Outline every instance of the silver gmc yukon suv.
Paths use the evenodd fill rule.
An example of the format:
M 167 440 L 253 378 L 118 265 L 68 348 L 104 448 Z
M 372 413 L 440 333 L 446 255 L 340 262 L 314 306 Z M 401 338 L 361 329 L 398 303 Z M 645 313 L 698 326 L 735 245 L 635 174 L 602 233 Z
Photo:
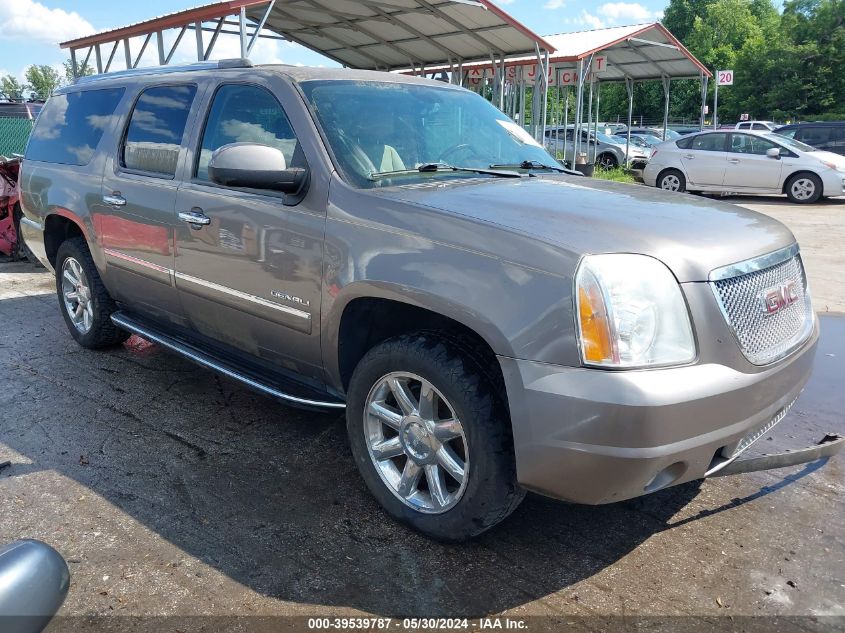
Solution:
M 352 453 L 366 485 L 391 516 L 436 539 L 458 540 L 477 535 L 509 516 L 528 490 L 577 503 L 602 505 L 715 474 L 784 417 L 809 378 L 819 331 L 794 235 L 777 221 L 733 206 L 650 188 L 593 180 L 565 171 L 530 135 L 478 95 L 453 85 L 394 74 L 273 66 L 231 61 L 132 71 L 79 80 L 51 97 L 38 118 L 26 152 L 21 178 L 24 240 L 55 274 L 60 309 L 71 334 L 83 348 L 107 348 L 136 334 L 294 406 L 344 411 Z

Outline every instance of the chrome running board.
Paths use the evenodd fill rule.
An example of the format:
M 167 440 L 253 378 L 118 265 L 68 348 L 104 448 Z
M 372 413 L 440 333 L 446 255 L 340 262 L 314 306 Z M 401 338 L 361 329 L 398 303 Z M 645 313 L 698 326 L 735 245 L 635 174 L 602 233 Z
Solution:
M 202 366 L 217 372 L 242 383 L 258 391 L 279 399 L 288 404 L 300 407 L 326 409 L 345 409 L 345 404 L 339 400 L 321 400 L 314 398 L 291 395 L 271 385 L 265 383 L 241 370 L 236 369 L 217 358 L 162 332 L 155 331 L 150 327 L 121 312 L 117 312 L 111 315 L 111 321 L 118 327 L 164 347 Z

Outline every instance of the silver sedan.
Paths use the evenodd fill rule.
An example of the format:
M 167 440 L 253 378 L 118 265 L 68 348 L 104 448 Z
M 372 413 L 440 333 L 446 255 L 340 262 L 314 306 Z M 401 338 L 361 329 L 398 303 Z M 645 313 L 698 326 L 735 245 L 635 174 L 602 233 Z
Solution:
M 812 203 L 824 197 L 845 195 L 845 156 L 822 151 L 800 142 L 770 132 L 746 131 L 712 131 L 687 136 L 656 146 L 643 174 L 645 184 L 672 191 L 729 192 L 749 194 L 786 194 L 791 201 L 797 203 Z

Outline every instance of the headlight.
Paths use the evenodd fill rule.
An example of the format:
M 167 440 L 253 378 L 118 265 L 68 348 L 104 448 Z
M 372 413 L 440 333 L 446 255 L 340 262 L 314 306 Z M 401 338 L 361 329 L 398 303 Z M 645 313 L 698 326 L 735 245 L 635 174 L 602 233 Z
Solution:
M 586 365 L 623 368 L 645 367 L 688 363 L 695 358 L 695 346 L 688 311 L 678 283 L 667 267 L 658 260 L 648 256 L 629 254 L 604 254 L 585 257 L 579 266 L 575 283 L 577 320 L 582 361 Z

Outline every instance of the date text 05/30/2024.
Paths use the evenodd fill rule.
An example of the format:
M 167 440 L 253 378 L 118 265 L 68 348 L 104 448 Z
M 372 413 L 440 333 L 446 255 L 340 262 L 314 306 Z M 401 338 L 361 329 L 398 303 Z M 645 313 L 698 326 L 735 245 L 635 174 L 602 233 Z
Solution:
M 432 631 L 455 630 L 527 630 L 528 626 L 525 621 L 519 619 L 500 617 L 488 617 L 475 619 L 459 618 L 382 618 L 347 617 L 343 618 L 308 618 L 308 630 L 324 631 L 333 630 L 357 630 L 372 631 L 379 630 Z

